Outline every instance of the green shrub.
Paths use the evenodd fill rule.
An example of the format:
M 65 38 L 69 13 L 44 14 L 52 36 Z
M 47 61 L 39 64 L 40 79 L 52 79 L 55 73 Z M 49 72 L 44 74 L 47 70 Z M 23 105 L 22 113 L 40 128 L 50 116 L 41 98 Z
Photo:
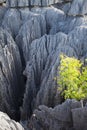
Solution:
M 59 76 L 56 77 L 57 81 L 57 84 L 60 86 L 59 89 L 61 92 L 61 93 L 64 97 L 66 99 L 71 98 L 69 99 L 74 99 L 79 100 L 83 99 L 87 97 L 87 67 L 83 67 L 83 63 L 79 60 L 73 57 L 69 57 L 64 55 L 61 55 L 60 58 L 61 58 L 60 61 L 60 66 L 58 68 Z

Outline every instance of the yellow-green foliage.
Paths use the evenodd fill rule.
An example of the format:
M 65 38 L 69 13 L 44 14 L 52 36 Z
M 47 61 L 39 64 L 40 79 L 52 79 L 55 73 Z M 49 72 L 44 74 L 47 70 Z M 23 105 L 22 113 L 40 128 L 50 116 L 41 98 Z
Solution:
M 77 60 L 77 59 L 73 57 L 69 57 L 62 55 L 61 56 L 60 65 L 58 69 L 59 73 L 59 76 L 57 78 L 57 83 L 60 87 L 59 91 L 60 89 L 62 93 L 62 94 L 66 100 L 68 98 L 80 100 L 85 98 L 86 96 L 87 98 L 87 67 L 83 67 L 83 63 L 79 60 Z

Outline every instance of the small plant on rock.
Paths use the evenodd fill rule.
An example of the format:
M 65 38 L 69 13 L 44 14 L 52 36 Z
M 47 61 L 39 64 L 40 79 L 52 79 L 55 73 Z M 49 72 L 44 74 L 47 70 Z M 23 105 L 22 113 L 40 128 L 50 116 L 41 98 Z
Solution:
M 79 60 L 73 57 L 69 57 L 64 55 L 61 55 L 60 58 L 60 64 L 58 68 L 58 70 L 59 76 L 56 77 L 57 83 L 60 86 L 59 89 L 61 91 L 61 95 L 63 95 L 65 99 L 69 99 L 67 98 L 73 99 L 80 100 L 82 103 L 81 102 L 83 108 L 83 99 L 85 99 L 87 96 L 87 66 L 83 66 L 83 63 Z

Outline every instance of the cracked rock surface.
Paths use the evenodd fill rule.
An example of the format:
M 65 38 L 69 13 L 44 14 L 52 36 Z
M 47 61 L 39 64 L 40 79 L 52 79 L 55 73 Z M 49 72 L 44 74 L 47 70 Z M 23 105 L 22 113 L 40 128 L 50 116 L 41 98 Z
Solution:
M 83 114 L 87 112 L 84 108 L 78 108 L 78 101 L 73 109 L 71 106 L 74 101 L 70 100 L 64 102 L 64 100 L 59 93 L 58 88 L 59 87 L 54 79 L 54 77 L 58 75 L 58 68 L 60 61 L 60 54 L 63 53 L 71 57 L 73 56 L 83 61 L 87 58 L 87 0 L 6 0 L 6 5 L 0 4 L 0 110 L 8 114 L 11 118 L 16 120 L 21 121 L 26 130 L 58 130 L 74 130 L 78 130 L 84 126 L 85 130 L 87 129 L 87 127 L 82 119 L 86 120 Z M 81 112 L 80 120 L 80 124 L 76 121 L 79 116 L 79 112 Z M 1 4 L 5 1 L 0 1 Z

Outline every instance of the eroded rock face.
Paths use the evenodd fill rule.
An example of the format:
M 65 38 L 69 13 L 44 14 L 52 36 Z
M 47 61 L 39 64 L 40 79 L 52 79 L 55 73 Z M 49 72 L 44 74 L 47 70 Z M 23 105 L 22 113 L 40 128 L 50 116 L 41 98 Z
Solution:
M 2 27 L 8 31 L 13 37 L 14 39 L 18 33 L 19 30 L 21 26 L 22 22 L 21 23 L 20 12 L 16 9 L 8 9 L 4 16 L 2 23 Z
M 65 12 L 63 10 L 57 9 L 53 7 L 50 7 L 46 8 L 41 8 L 43 9 L 39 8 L 32 8 L 32 12 L 42 14 L 44 15 L 46 19 L 47 29 L 47 33 L 50 34 L 56 34 L 58 32 L 63 32 L 67 34 L 73 30 L 75 30 L 73 29 L 79 26 L 84 25 L 86 25 L 87 27 L 87 18 L 86 16 L 80 17 L 75 17 L 72 15 L 70 16 L 65 14 Z
M 63 53 L 69 56 L 73 56 L 84 61 L 85 58 L 87 58 L 87 17 L 86 12 L 87 8 L 86 7 L 87 3 L 86 0 L 47 0 L 7 0 L 7 7 L 0 7 L 0 26 L 2 27 L 0 30 L 0 110 L 7 112 L 12 118 L 17 118 L 15 115 L 18 115 L 20 110 L 21 120 L 26 122 L 31 116 L 34 110 L 39 106 L 41 110 L 35 110 L 38 117 L 39 123 L 35 120 L 37 130 L 56 130 L 56 128 L 64 130 L 64 129 L 68 130 L 69 127 L 72 127 L 71 112 L 71 105 L 65 102 L 65 105 L 63 104 L 59 106 L 64 100 L 59 93 L 58 88 L 59 87 L 54 79 L 55 76 L 58 75 L 58 68 L 60 61 L 60 54 Z M 23 74 L 25 77 L 25 84 L 23 84 L 22 79 Z M 65 117 L 62 115 L 61 113 L 66 113 Z M 44 121 L 40 122 L 40 116 Z M 46 105 L 41 107 L 40 105 Z M 48 107 L 54 107 L 51 109 Z M 47 114 L 47 120 L 45 119 Z M 33 122 L 31 118 L 31 123 Z M 68 104 L 68 108 L 66 104 Z M 49 7 L 47 6 L 52 5 Z
M 67 52 L 68 47 L 64 50 L 63 47 L 61 50 L 60 50 L 58 49 L 59 43 L 63 44 L 63 46 L 66 42 L 67 36 L 62 33 L 58 33 L 60 34 L 52 35 L 48 36 L 46 35 L 39 39 L 34 41 L 31 43 L 29 57 L 29 61 L 25 70 L 24 73 L 27 77 L 26 90 L 24 98 L 23 108 L 26 114 L 26 116 L 28 116 L 30 112 L 29 111 L 29 106 L 31 111 L 33 109 L 35 104 L 43 104 L 48 105 L 50 106 L 54 104 L 54 101 L 56 98 L 57 87 L 55 83 L 54 78 L 57 72 L 57 67 L 59 64 L 59 56 L 58 58 L 59 53 L 61 53 L 63 49 L 64 51 L 65 52 Z M 75 54 L 74 50 L 71 48 L 69 48 L 72 52 L 73 53 L 69 55 L 71 55 Z M 36 98 L 36 94 L 37 96 L 37 101 Z M 28 101 L 26 104 L 27 99 Z M 60 100 L 61 99 L 57 100 L 60 101 Z M 45 74 L 46 71 L 46 76 Z M 54 56 L 54 60 L 53 58 Z M 49 94 L 50 92 L 50 96 Z M 30 100 L 28 100 L 29 98 Z M 44 98 L 41 98 L 42 97 Z
M 20 56 L 18 48 L 10 34 L 5 30 L 4 31 L 1 27 L 0 30 L 0 110 L 8 113 L 12 118 L 16 119 L 19 112 L 19 106 L 20 106 L 22 101 L 23 87 L 23 83 L 21 74 L 22 72 L 22 67 L 21 63 Z
M 52 0 L 13 0 L 15 1 L 11 0 L 7 0 L 7 6 L 12 7 L 16 7 L 27 6 L 31 7 L 32 6 L 47 6 L 60 2 L 62 2 L 62 0 L 54 0 L 56 1 Z
M 72 3 L 68 14 L 71 15 L 82 15 L 87 14 L 87 1 L 85 0 L 73 0 L 73 2 Z
M 23 55 L 24 59 L 23 63 L 24 62 L 26 62 L 26 64 L 29 59 L 29 52 L 30 44 L 31 44 L 33 40 L 37 39 L 44 35 L 46 32 L 46 24 L 45 17 L 43 15 L 37 14 L 36 14 L 29 12 L 28 19 L 27 21 L 26 19 L 26 21 L 20 29 L 20 30 L 16 38 L 16 42 L 20 49 L 21 55 Z
M 86 130 L 87 128 L 87 123 L 86 125 L 87 118 L 86 114 L 87 116 L 87 107 L 83 107 L 85 108 L 77 108 L 72 110 L 73 123 L 75 130 L 83 130 L 81 129 Z
M 8 9 L 4 7 L 0 7 L 0 27 L 2 24 L 2 22 L 5 14 L 7 10 Z
M 68 1 L 65 0 L 64 1 L 55 5 L 55 7 L 62 9 L 66 14 L 73 16 L 81 16 L 87 14 L 87 1 L 85 0 L 66 0 Z
M 25 112 L 25 117 L 26 119 L 29 114 L 30 116 L 31 110 L 32 110 L 37 106 L 41 105 L 42 104 L 53 107 L 57 104 L 62 102 L 61 101 L 61 100 L 59 92 L 57 91 L 58 87 L 55 82 L 54 77 L 58 74 L 57 69 L 59 65 L 60 59 L 60 54 L 63 53 L 69 56 L 73 56 L 80 59 L 83 59 L 87 57 L 87 47 L 86 49 L 87 43 L 87 37 L 86 39 L 87 31 L 87 27 L 85 26 L 80 26 L 75 29 L 67 35 L 63 33 L 58 33 L 55 35 L 50 35 L 48 36 L 46 35 L 41 38 L 36 40 L 31 43 L 29 54 L 29 62 L 28 62 L 25 70 L 24 73 L 27 76 L 26 89 L 24 97 L 23 108 L 22 113 L 23 111 L 23 116 Z M 29 99 L 31 100 L 28 100 Z
M 61 105 L 59 105 L 52 109 L 53 108 L 49 108 L 43 105 L 44 106 L 39 106 L 39 108 L 35 110 L 32 116 L 28 127 L 36 130 L 40 129 L 38 130 L 56 130 L 54 129 L 61 130 L 74 130 L 73 127 L 72 118 L 72 114 L 71 110 L 75 108 L 79 108 L 81 106 L 80 102 L 78 102 L 74 100 L 67 100 L 66 102 Z
M 6 114 L 2 112 L 0 112 L 0 130 L 13 130 L 11 129 L 16 130 L 24 130 L 24 129 L 18 122 L 14 122 L 16 121 L 10 119 L 7 114 Z

